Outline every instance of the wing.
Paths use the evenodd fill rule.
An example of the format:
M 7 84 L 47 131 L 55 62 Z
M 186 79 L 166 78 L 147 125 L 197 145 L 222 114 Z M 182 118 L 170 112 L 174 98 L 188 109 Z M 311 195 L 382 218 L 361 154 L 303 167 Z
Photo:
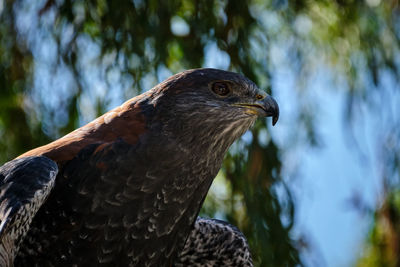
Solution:
M 223 221 L 212 219 L 206 219 L 198 217 L 192 230 L 186 242 L 183 250 L 177 258 L 174 265 L 175 267 L 192 266 L 239 266 L 252 267 L 253 265 L 249 247 L 243 234 L 235 227 Z
M 19 245 L 27 232 L 31 222 L 37 211 L 43 203 L 53 187 L 58 170 L 56 163 L 45 157 L 28 157 L 13 160 L 7 163 L 0 168 L 0 266 L 11 266 Z
M 85 266 L 93 265 L 112 266 L 128 266 L 130 255 L 125 251 L 133 251 L 127 248 L 131 239 L 131 233 L 145 235 L 144 229 L 137 230 L 133 225 L 137 218 L 144 196 L 135 185 L 131 192 L 127 183 L 127 178 L 131 175 L 133 179 L 143 177 L 146 166 L 140 157 L 135 156 L 136 148 L 121 140 L 114 142 L 90 145 L 81 150 L 75 158 L 64 165 L 60 165 L 60 169 L 55 187 L 46 202 L 38 212 L 23 243 L 16 259 L 16 266 L 31 266 L 34 261 L 36 266 L 70 266 L 74 265 Z M 136 174 L 131 174 L 134 169 Z M 144 249 L 141 245 L 140 252 Z M 137 169 L 138 165 L 143 167 Z M 140 226 L 145 225 L 144 221 Z M 141 185 L 141 181 L 136 181 Z M 151 195 L 151 199 L 156 197 Z
M 79 155 L 60 169 L 56 185 L 49 198 L 37 214 L 23 243 L 16 259 L 19 266 L 30 266 L 33 260 L 37 266 L 57 265 L 70 266 L 75 264 L 81 266 L 98 265 L 111 266 L 170 266 L 175 252 L 182 249 L 193 218 L 183 212 L 180 217 L 182 203 L 171 205 L 178 193 L 172 192 L 173 188 L 163 188 L 163 176 L 157 173 L 163 171 L 166 178 L 174 175 L 176 169 L 169 166 L 176 160 L 175 155 L 161 155 L 165 160 L 160 163 L 149 156 L 137 156 L 144 155 L 139 141 L 137 147 L 120 140 L 107 144 L 91 145 L 82 150 Z M 176 229 L 172 227 L 180 215 L 179 225 Z M 159 157 L 160 153 L 153 153 L 151 149 L 149 154 Z M 162 192 L 171 193 L 164 196 Z

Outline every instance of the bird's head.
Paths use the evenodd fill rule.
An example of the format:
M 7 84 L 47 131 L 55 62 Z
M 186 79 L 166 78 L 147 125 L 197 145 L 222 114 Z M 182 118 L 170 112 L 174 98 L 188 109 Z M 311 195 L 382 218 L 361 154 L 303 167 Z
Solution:
M 173 130 L 179 129 L 180 133 L 193 138 L 205 136 L 209 139 L 219 140 L 224 139 L 229 140 L 228 146 L 237 138 L 245 132 L 255 121 L 259 117 L 271 116 L 273 125 L 277 122 L 279 115 L 279 107 L 275 100 L 270 96 L 261 90 L 251 81 L 242 75 L 236 73 L 215 69 L 205 68 L 203 69 L 195 69 L 182 72 L 171 77 L 157 86 L 153 89 L 154 97 L 153 102 L 168 120 L 167 125 L 171 125 Z

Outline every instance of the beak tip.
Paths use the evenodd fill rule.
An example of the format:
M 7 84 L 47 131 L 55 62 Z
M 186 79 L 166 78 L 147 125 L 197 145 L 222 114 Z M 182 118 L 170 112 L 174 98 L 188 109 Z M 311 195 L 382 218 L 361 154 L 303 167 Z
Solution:
M 276 116 L 273 116 L 272 122 L 272 126 L 275 126 L 276 122 L 277 123 L 279 116 L 275 115 Z
M 273 116 L 272 117 L 272 124 L 274 127 L 277 122 L 279 118 L 279 106 L 275 100 L 271 97 L 272 101 Z

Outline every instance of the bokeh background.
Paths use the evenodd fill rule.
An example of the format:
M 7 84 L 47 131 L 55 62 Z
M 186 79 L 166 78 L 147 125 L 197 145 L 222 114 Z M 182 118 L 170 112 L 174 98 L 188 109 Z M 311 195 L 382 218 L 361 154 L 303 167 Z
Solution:
M 129 0 L 37 0 L 0 0 L 0 165 L 21 153 L 60 137 L 128 99 L 152 87 L 172 74 L 189 68 L 212 67 L 243 73 L 276 98 L 281 108 L 281 119 L 273 128 L 270 119 L 261 120 L 231 148 L 204 204 L 202 215 L 226 220 L 238 226 L 248 238 L 256 266 L 400 266 L 400 101 L 399 88 L 400 66 L 400 11 L 398 0 L 248 0 L 223 1 L 213 0 Z

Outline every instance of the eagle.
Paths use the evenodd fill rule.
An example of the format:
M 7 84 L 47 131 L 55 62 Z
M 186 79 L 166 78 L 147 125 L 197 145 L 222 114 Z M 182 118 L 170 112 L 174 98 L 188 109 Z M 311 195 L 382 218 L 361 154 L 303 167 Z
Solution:
M 199 211 L 214 178 L 220 169 L 224 156 L 231 144 L 248 130 L 259 117 L 271 116 L 273 125 L 277 122 L 279 115 L 278 105 L 272 97 L 259 89 L 253 82 L 240 74 L 211 68 L 202 68 L 184 71 L 174 75 L 148 91 L 131 99 L 80 128 L 51 143 L 34 149 L 3 165 L 0 169 L 0 266 L 7 266 L 252 266 L 252 261 L 246 239 L 236 227 L 219 220 L 198 218 Z

